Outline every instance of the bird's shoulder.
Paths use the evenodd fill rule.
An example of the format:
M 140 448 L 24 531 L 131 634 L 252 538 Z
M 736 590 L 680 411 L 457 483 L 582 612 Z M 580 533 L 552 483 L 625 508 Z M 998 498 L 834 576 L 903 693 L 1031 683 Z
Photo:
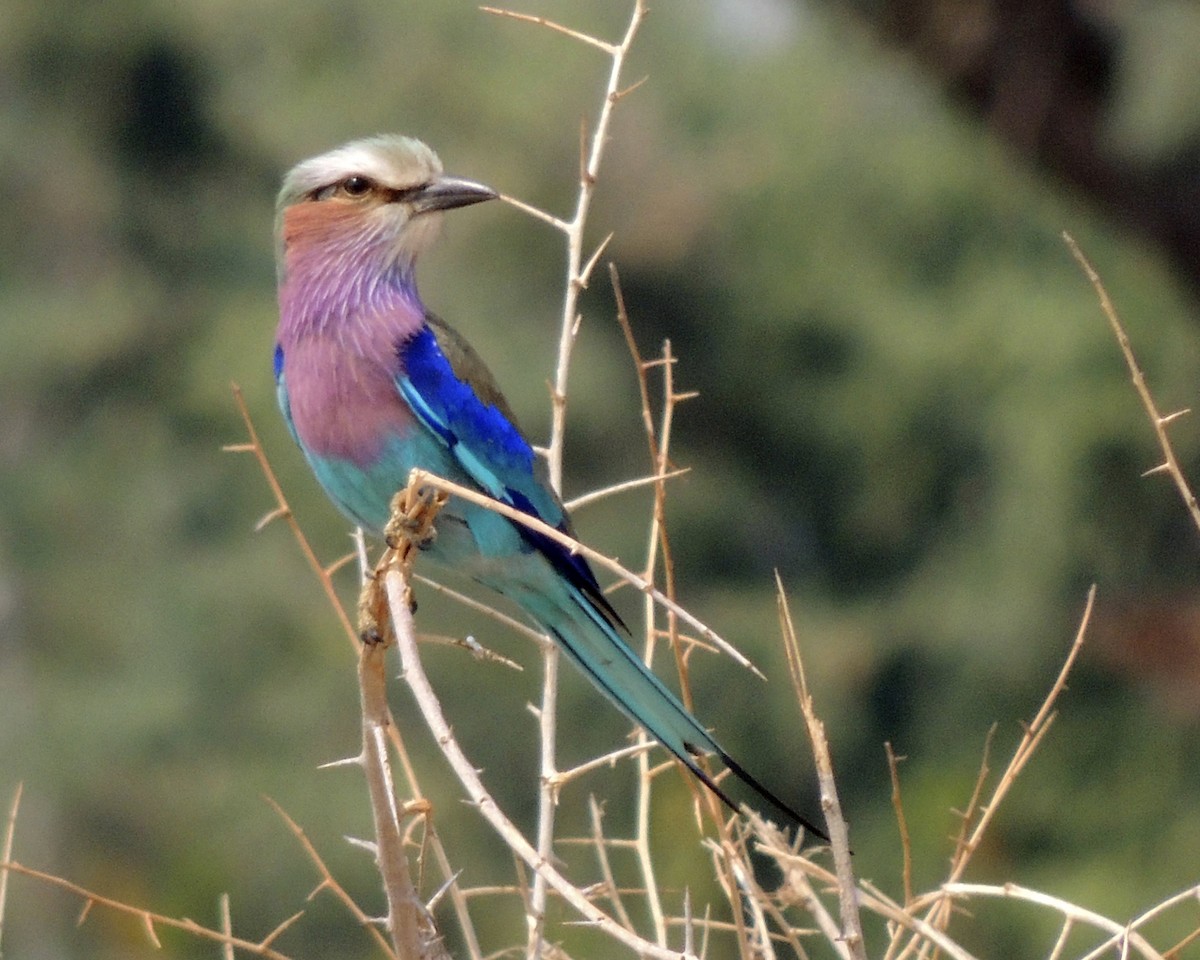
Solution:
M 562 505 L 549 483 L 545 460 L 537 456 L 491 371 L 469 342 L 457 331 L 434 314 L 426 312 L 426 329 L 409 341 L 402 357 L 405 369 L 399 388 L 418 416 L 454 450 L 457 457 L 470 462 L 469 472 L 492 496 L 520 501 L 516 504 L 555 525 L 563 521 Z
M 480 355 L 460 333 L 436 315 L 427 311 L 425 315 L 425 321 L 455 377 L 470 387 L 482 403 L 495 409 L 524 437 L 524 432 L 521 428 L 516 416 L 502 392 L 494 376 Z
M 469 472 L 491 495 L 526 513 L 543 520 L 569 536 L 575 536 L 571 519 L 549 481 L 549 471 L 544 458 L 534 455 L 494 377 L 479 355 L 464 337 L 438 317 L 426 312 L 426 323 L 456 378 L 468 386 L 481 403 L 501 415 L 530 453 L 530 460 L 521 469 L 504 471 L 498 476 L 476 459 L 464 460 Z M 522 536 L 544 555 L 558 572 L 588 597 L 605 618 L 622 629 L 627 629 L 599 587 L 594 574 L 584 557 L 569 550 L 551 538 L 523 527 Z M 510 438 L 501 445 L 511 446 Z M 455 454 L 463 459 L 463 450 Z

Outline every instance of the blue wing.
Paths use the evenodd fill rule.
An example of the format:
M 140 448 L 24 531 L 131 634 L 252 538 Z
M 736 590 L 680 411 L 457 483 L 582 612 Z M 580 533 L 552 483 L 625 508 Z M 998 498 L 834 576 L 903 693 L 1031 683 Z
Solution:
M 400 348 L 403 373 L 397 380 L 397 388 L 422 423 L 436 435 L 465 473 L 488 495 L 571 536 L 570 523 L 561 502 L 546 480 L 545 472 L 485 365 L 466 341 L 436 317 L 427 314 L 428 326 Z M 548 559 L 555 569 L 599 607 L 615 623 L 625 626 L 603 594 L 586 560 L 547 536 L 517 524 L 522 539 Z
M 824 838 L 824 834 L 771 792 L 737 764 L 619 635 L 617 628 L 626 629 L 600 589 L 587 561 L 548 537 L 515 523 L 522 543 L 547 559 L 556 576 L 524 577 L 517 572 L 524 565 L 510 557 L 504 581 L 489 584 L 514 599 L 542 624 L 597 687 L 621 710 L 646 729 L 733 810 L 738 808 L 697 761 L 699 754 L 716 753 L 736 777 L 792 819 Z M 570 534 L 570 524 L 563 505 L 546 480 L 544 468 L 521 431 L 486 367 L 466 342 L 435 317 L 427 314 L 428 326 L 398 349 L 402 373 L 396 380 L 397 388 L 416 416 L 465 474 L 495 499 Z

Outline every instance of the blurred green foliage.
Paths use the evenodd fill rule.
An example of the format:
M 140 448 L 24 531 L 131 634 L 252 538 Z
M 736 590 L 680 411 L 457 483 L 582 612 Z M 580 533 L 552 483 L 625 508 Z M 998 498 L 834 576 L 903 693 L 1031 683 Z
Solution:
M 1100 268 L 1164 410 L 1190 405 L 1200 373 L 1195 307 L 1156 255 L 1054 184 L 1038 179 L 833 9 L 754 4 L 774 29 L 736 22 L 729 4 L 654 6 L 627 76 L 650 81 L 620 104 L 592 222 L 593 240 L 615 230 L 612 252 L 644 353 L 671 338 L 678 387 L 702 392 L 679 410 L 674 456 L 693 471 L 672 485 L 671 529 L 684 600 L 774 677 L 767 688 L 723 660 L 693 664 L 699 714 L 776 789 L 815 811 L 814 787 L 778 649 L 771 571 L 787 583 L 835 753 L 861 872 L 896 892 L 900 867 L 882 741 L 899 752 L 919 881 L 938 880 L 991 724 L 995 769 L 1034 712 L 1073 634 L 1089 582 L 1100 584 L 1095 635 L 1045 746 L 1002 813 L 971 877 L 1039 886 L 1121 918 L 1194 881 L 1200 814 L 1196 537 L 1169 482 L 1138 477 L 1158 460 L 1152 436 L 1094 296 L 1058 236 L 1069 229 Z M 451 169 L 558 212 L 573 200 L 580 118 L 594 114 L 606 66 L 592 50 L 458 3 L 9 0 L 0 32 L 0 173 L 9 229 L 0 232 L 0 796 L 26 782 L 17 858 L 162 912 L 211 919 L 219 892 L 230 891 L 240 932 L 255 937 L 298 908 L 313 883 L 304 856 L 258 795 L 270 794 L 297 818 L 364 902 L 376 895 L 369 862 L 339 839 L 370 828 L 356 775 L 314 768 L 356 750 L 357 709 L 349 651 L 282 524 L 251 532 L 270 497 L 251 459 L 219 451 L 244 437 L 228 385 L 238 381 L 302 524 L 328 560 L 346 549 L 345 524 L 318 492 L 274 412 L 272 202 L 279 175 L 292 162 L 356 135 L 395 129 L 429 140 Z M 426 301 L 466 332 L 492 364 L 534 438 L 544 438 L 563 252 L 548 229 L 495 203 L 455 216 L 421 276 Z M 533 650 L 433 596 L 422 596 L 422 627 L 441 634 L 473 633 L 528 667 L 518 678 L 436 647 L 427 658 L 458 730 L 502 802 L 529 824 L 536 783 L 533 723 L 523 706 L 538 694 Z M 643 451 L 634 379 L 604 282 L 588 290 L 570 406 L 568 494 L 632 476 Z M 151 956 L 133 923 L 96 916 L 75 930 L 75 905 L 42 887 L 14 882 L 4 946 L 25 960 Z M 1141 94 L 1153 116 L 1188 116 L 1189 88 L 1153 80 L 1151 58 L 1174 64 L 1200 42 L 1200 15 L 1176 3 L 1174 28 L 1131 66 L 1118 130 L 1133 151 L 1180 140 L 1130 122 Z M 571 676 L 561 719 L 564 763 L 613 747 L 625 725 Z M 632 494 L 580 512 L 582 536 L 634 564 L 642 549 L 647 498 Z M 437 817 L 477 882 L 506 879 L 510 860 L 472 813 L 445 799 Z M 663 882 L 704 896 L 705 861 L 672 841 L 685 787 L 664 779 L 656 811 Z M 324 902 L 283 947 L 303 955 L 368 955 L 337 907 Z M 627 778 L 604 771 L 563 797 L 565 832 L 582 827 L 585 790 L 607 797 L 613 832 L 628 828 Z M 525 7 L 614 38 L 624 29 L 624 5 L 544 2 Z M 431 797 L 454 796 L 401 691 L 395 702 Z M 978 934 L 989 957 L 1046 952 L 1034 927 L 1000 921 Z M 520 917 L 500 908 L 479 919 L 491 937 L 520 936 Z M 1193 422 L 1173 429 L 1183 461 L 1199 467 Z M 210 956 L 210 947 L 172 936 L 169 956 Z

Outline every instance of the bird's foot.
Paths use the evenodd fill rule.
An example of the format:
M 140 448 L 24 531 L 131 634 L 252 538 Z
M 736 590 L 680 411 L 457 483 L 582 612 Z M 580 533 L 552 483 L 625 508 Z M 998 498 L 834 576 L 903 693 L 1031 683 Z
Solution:
M 406 547 L 412 547 L 419 551 L 428 550 L 436 540 L 437 536 L 436 528 L 429 526 L 425 529 L 416 524 L 409 524 L 402 520 L 398 523 L 389 523 L 384 536 L 386 545 L 394 551 L 400 552 Z
M 429 549 L 436 540 L 437 532 L 433 522 L 436 515 L 449 497 L 432 487 L 422 485 L 416 488 L 408 487 L 398 493 L 392 502 L 391 516 L 384 530 L 385 541 L 392 550 L 403 552 L 404 546 L 411 546 L 423 551 Z

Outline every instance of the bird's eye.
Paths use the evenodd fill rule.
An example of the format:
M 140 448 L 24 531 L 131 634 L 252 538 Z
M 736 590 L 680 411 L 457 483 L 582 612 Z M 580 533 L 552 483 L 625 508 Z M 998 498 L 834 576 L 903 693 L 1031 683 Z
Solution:
M 351 175 L 339 181 L 329 183 L 314 190 L 308 195 L 308 199 L 319 202 L 335 198 L 361 199 L 372 193 L 376 187 L 375 182 L 368 177 L 361 175 Z
M 340 184 L 341 192 L 345 195 L 349 197 L 355 198 L 364 196 L 371 191 L 373 186 L 372 181 L 365 177 L 356 175 L 345 178 Z

